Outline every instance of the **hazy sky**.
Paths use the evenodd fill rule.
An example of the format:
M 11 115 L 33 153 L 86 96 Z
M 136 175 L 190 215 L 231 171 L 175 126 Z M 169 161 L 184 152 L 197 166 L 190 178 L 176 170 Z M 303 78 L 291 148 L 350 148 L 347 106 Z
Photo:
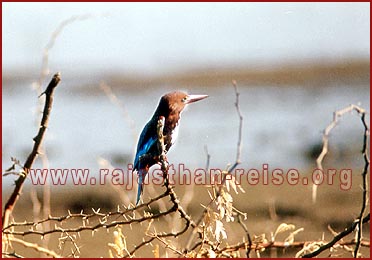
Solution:
M 3 69 L 32 66 L 39 69 L 41 62 L 41 54 L 51 35 L 61 22 L 75 15 L 94 15 L 89 19 L 72 23 L 64 28 L 50 54 L 50 61 L 52 69 L 72 69 L 78 71 L 88 67 L 100 70 L 126 70 L 152 73 L 185 67 L 212 66 L 224 66 L 228 64 L 259 64 L 276 63 L 289 60 L 318 59 L 339 59 L 356 56 L 361 57 L 369 57 L 370 49 L 370 3 L 2 3 L 3 7 Z

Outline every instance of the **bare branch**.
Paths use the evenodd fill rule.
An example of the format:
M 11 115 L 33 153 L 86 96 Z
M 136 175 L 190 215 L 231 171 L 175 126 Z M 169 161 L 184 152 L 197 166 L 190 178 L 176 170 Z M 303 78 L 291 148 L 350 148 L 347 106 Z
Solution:
M 239 119 L 238 137 L 237 146 L 236 159 L 234 164 L 228 169 L 227 174 L 224 175 L 218 192 L 217 197 L 220 195 L 222 187 L 225 185 L 226 180 L 226 176 L 232 173 L 235 169 L 241 162 L 240 156 L 241 158 L 242 144 L 242 137 L 243 121 L 243 117 L 240 110 L 239 99 L 240 94 L 238 91 L 237 84 L 235 80 L 233 80 L 232 83 L 235 91 L 235 95 L 236 99 L 235 102 L 235 106 Z
M 235 105 L 239 119 L 239 126 L 238 139 L 237 146 L 236 163 L 239 164 L 240 164 L 242 147 L 242 137 L 243 121 L 243 117 L 240 109 L 239 102 L 240 93 L 238 91 L 237 84 L 235 80 L 233 80 L 232 83 L 234 87 L 236 98 Z M 234 170 L 234 167 L 233 167 L 228 171 L 231 172 Z
M 2 255 L 5 256 L 4 258 L 8 257 L 11 258 L 9 257 L 14 258 L 25 258 L 24 256 L 20 255 L 15 252 L 2 252 Z
M 284 249 L 295 248 L 299 248 L 303 247 L 307 244 L 316 243 L 320 243 L 323 241 L 302 241 L 289 243 L 287 242 L 273 241 L 275 242 L 259 243 L 254 243 L 250 246 L 250 250 L 256 250 L 254 251 L 270 248 L 280 248 Z M 245 243 L 239 243 L 235 245 L 230 245 L 222 248 L 216 251 L 216 253 L 229 252 L 234 252 L 242 249 L 246 249 L 249 248 L 248 242 L 243 242 Z M 350 245 L 355 245 L 356 241 L 347 241 L 345 242 L 337 242 L 337 245 L 345 246 Z M 370 242 L 368 241 L 364 241 L 363 240 L 362 245 L 366 247 L 370 247 Z
M 242 220 L 241 217 L 243 216 L 240 214 L 238 214 L 238 223 L 241 225 L 245 232 L 248 240 L 248 244 L 246 248 L 246 257 L 249 258 L 249 255 L 252 248 L 252 241 L 248 230 L 246 226 Z
M 363 156 L 365 163 L 364 168 L 362 174 L 362 182 L 363 180 L 362 187 L 363 191 L 362 198 L 362 205 L 360 213 L 358 217 L 357 241 L 354 252 L 354 257 L 357 258 L 362 237 L 362 222 L 368 202 L 368 194 L 367 175 L 369 171 L 370 161 L 368 153 L 369 134 L 369 128 L 367 124 L 366 117 L 366 112 L 363 110 L 358 109 L 358 113 L 361 114 L 361 119 L 363 123 L 364 127 L 363 148 L 362 150 Z
M 335 128 L 341 117 L 347 113 L 351 113 L 352 111 L 356 111 L 361 118 L 362 123 L 364 128 L 363 141 L 362 154 L 365 162 L 364 167 L 362 174 L 362 206 L 357 220 L 357 233 L 356 244 L 354 252 L 354 257 L 358 257 L 358 253 L 361 239 L 362 239 L 362 229 L 363 219 L 368 202 L 368 194 L 367 177 L 369 170 L 370 161 L 368 153 L 369 134 L 369 128 L 367 123 L 366 116 L 367 112 L 362 108 L 353 104 L 335 112 L 334 113 L 332 122 L 328 125 L 324 131 L 323 138 L 323 147 L 321 152 L 316 161 L 318 169 L 323 170 L 322 163 L 324 159 L 328 152 L 329 135 L 331 131 Z M 318 185 L 313 184 L 313 190 L 312 194 L 313 204 L 316 200 L 317 190 Z
M 32 150 L 25 163 L 23 167 L 24 175 L 21 175 L 15 182 L 15 188 L 13 192 L 5 205 L 4 209 L 3 222 L 3 226 L 8 226 L 9 222 L 9 218 L 18 199 L 21 193 L 23 186 L 23 184 L 36 158 L 39 153 L 39 149 L 41 145 L 47 128 L 52 107 L 54 91 L 61 79 L 60 73 L 56 73 L 53 77 L 46 90 L 41 94 L 45 94 L 46 96 L 44 108 L 39 130 L 37 135 L 34 139 L 35 142 Z
M 323 143 L 322 151 L 321 152 L 316 160 L 317 168 L 323 170 L 322 164 L 324 159 L 328 152 L 329 137 L 330 133 L 337 125 L 339 121 L 342 116 L 355 110 L 360 116 L 365 129 L 363 147 L 363 153 L 365 156 L 367 167 L 369 167 L 369 160 L 367 152 L 367 140 L 367 136 L 369 136 L 369 129 L 367 124 L 365 118 L 366 111 L 362 108 L 358 106 L 352 104 L 352 105 L 346 107 L 340 110 L 334 112 L 332 122 L 328 125 L 324 131 L 322 139 Z M 316 201 L 317 189 L 318 185 L 313 184 L 312 191 L 312 198 L 314 204 Z

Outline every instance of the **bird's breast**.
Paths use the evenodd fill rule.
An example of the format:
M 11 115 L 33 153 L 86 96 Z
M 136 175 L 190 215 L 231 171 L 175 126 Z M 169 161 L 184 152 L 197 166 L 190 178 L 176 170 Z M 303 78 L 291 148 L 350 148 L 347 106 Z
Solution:
M 166 138 L 165 142 L 167 147 L 167 151 L 169 151 L 169 148 L 173 145 L 174 145 L 178 136 L 179 123 L 180 119 L 180 114 L 178 113 L 172 113 L 167 117 L 169 118 L 166 118 L 164 130 L 164 134 L 166 137 Z

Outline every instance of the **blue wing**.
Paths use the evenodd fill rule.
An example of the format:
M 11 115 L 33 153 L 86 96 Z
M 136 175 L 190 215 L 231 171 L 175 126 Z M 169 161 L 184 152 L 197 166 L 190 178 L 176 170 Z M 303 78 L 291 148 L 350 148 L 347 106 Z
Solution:
M 142 140 L 142 133 L 141 136 L 140 140 L 138 144 L 137 150 L 134 163 L 134 170 L 138 170 L 139 168 L 139 158 L 143 155 L 147 153 L 148 153 L 151 148 L 155 143 L 157 140 L 157 138 L 153 137 L 151 137 L 147 140 L 146 141 Z
M 138 188 L 136 202 L 137 206 L 141 196 L 143 192 L 143 183 L 147 173 L 145 169 L 141 169 L 141 167 L 145 167 L 145 165 L 144 165 L 140 167 L 139 158 L 143 155 L 150 153 L 157 141 L 157 135 L 151 135 L 151 131 L 150 130 L 151 128 L 150 121 L 145 127 L 142 132 L 140 136 L 139 141 L 137 146 L 137 150 L 134 162 L 134 170 L 137 170 L 139 179 L 138 182 Z

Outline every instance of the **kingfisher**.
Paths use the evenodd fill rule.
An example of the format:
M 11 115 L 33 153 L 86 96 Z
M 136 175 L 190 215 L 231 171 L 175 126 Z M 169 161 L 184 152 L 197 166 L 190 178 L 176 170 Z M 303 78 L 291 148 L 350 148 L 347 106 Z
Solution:
M 143 182 L 151 166 L 160 162 L 160 153 L 157 146 L 158 136 L 157 132 L 158 120 L 162 117 L 164 117 L 165 121 L 163 132 L 164 139 L 165 153 L 169 152 L 170 147 L 174 144 L 177 137 L 181 113 L 187 105 L 206 98 L 209 96 L 207 95 L 190 95 L 182 91 L 173 91 L 162 96 L 158 105 L 152 117 L 145 126 L 142 131 L 137 145 L 137 149 L 134 162 L 133 172 L 137 171 L 138 177 L 138 188 L 136 202 L 137 206 L 143 193 Z

